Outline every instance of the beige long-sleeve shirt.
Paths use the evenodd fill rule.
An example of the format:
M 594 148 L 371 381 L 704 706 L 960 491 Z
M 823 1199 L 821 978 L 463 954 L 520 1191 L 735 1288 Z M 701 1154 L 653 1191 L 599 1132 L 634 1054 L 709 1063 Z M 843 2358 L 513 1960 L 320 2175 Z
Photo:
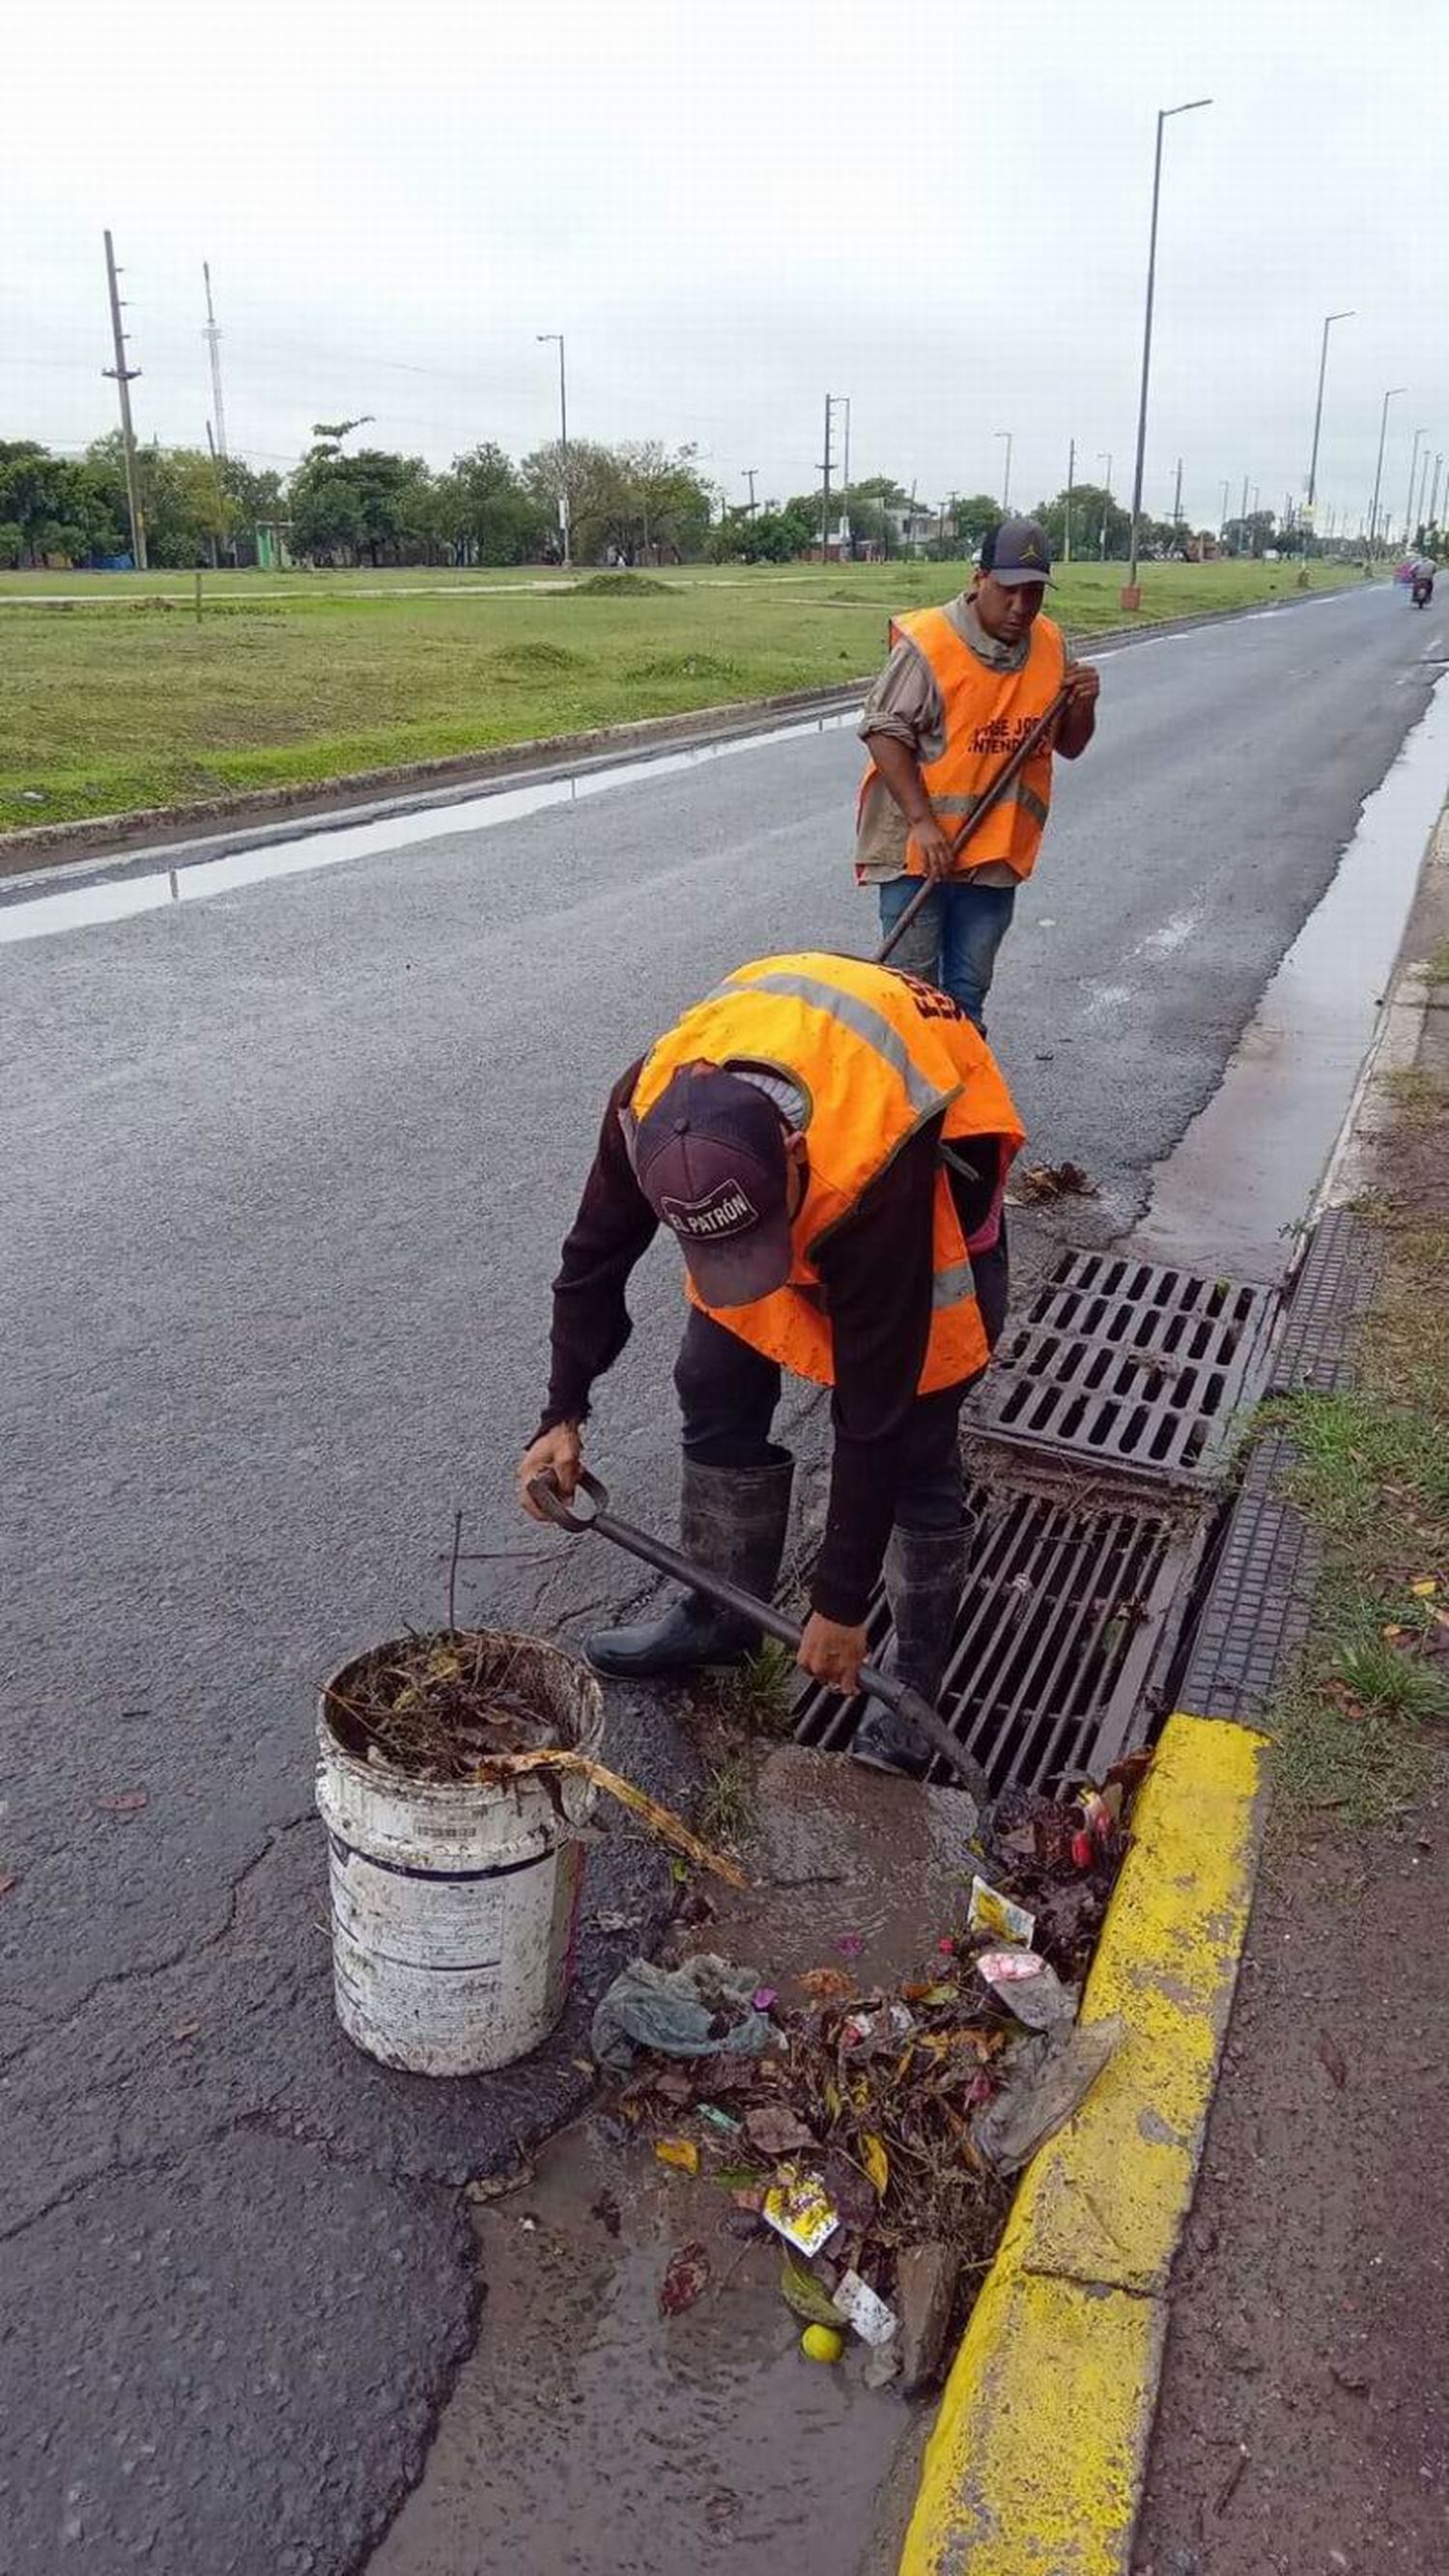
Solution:
M 895 647 L 867 699 L 857 731 L 868 746 L 872 735 L 888 735 L 905 743 L 923 767 L 940 758 L 946 746 L 945 704 L 930 665 L 915 643 L 905 636 Z M 867 882 L 889 881 L 906 873 L 907 823 L 884 781 L 878 774 L 869 780 L 860 810 L 855 863 Z M 944 606 L 944 613 L 961 638 L 989 671 L 1012 672 L 1022 669 L 1030 650 L 1029 638 L 1010 646 L 989 635 L 979 620 L 971 594 L 965 590 Z M 1015 885 L 1016 873 L 1002 860 L 959 870 L 959 875 L 985 885 Z

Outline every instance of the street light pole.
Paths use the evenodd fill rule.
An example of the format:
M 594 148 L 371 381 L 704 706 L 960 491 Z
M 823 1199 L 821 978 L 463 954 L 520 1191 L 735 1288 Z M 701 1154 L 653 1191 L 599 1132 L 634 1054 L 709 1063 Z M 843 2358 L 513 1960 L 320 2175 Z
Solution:
M 1121 606 L 1134 612 L 1141 605 L 1138 579 L 1139 528 L 1143 479 L 1155 284 L 1155 270 L 1164 125 L 1171 118 L 1212 104 L 1211 99 L 1201 99 L 1158 112 L 1157 120 L 1138 423 L 1131 520 L 1129 579 L 1121 594 Z
M 1075 438 L 1069 441 L 1069 460 L 1065 502 L 1063 560 L 1068 565 L 1071 560 L 1071 515 L 1075 468 Z
M 1369 525 L 1369 553 L 1371 562 L 1376 557 L 1378 540 L 1378 515 L 1389 403 L 1407 388 L 1398 387 L 1386 389 L 1383 400 L 1374 492 Z
M 1108 519 L 1111 497 L 1113 456 L 1111 451 L 1097 451 L 1097 462 L 1105 459 L 1106 467 L 1105 495 L 1099 543 L 1099 560 L 1105 561 Z
M 1437 527 L 1437 513 L 1441 471 L 1443 463 L 1443 452 L 1436 452 L 1427 521 L 1427 527 L 1432 528 Z
M 1005 459 L 1002 502 L 1003 518 L 1009 515 L 1010 503 L 1010 485 L 1013 435 L 1010 430 L 999 430 L 995 435 L 997 439 L 1005 441 Z
M 1427 433 L 1427 424 L 1416 429 L 1414 433 L 1405 522 L 1405 550 L 1409 549 L 1413 542 L 1415 528 L 1413 506 L 1418 457 L 1420 442 Z
M 567 416 L 565 341 L 562 333 L 540 333 L 535 335 L 540 343 L 557 344 L 559 356 L 560 445 L 561 449 L 560 518 L 563 567 L 568 570 L 572 563 L 569 488 L 569 450 Z
M 1331 326 L 1340 319 L 1353 318 L 1353 309 L 1327 314 L 1323 321 L 1314 423 L 1307 486 L 1307 508 L 1311 518 L 1316 496 L 1316 478 L 1324 395 L 1329 336 Z

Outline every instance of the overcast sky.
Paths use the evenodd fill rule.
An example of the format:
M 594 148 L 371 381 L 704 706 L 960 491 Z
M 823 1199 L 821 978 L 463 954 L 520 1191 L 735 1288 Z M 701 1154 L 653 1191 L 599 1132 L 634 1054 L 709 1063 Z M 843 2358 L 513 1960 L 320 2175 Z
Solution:
M 1236 511 L 1245 473 L 1274 508 L 1305 485 L 1322 314 L 1356 307 L 1334 331 L 1318 485 L 1321 511 L 1367 512 L 1385 387 L 1408 388 L 1391 407 L 1385 502 L 1402 517 L 1414 428 L 1449 452 L 1449 0 L 1041 0 L 1018 8 L 926 0 L 907 10 L 791 0 L 455 0 L 257 0 L 222 10 L 174 0 L 13 0 L 0 145 L 0 432 L 73 448 L 114 424 L 101 233 L 110 224 L 126 272 L 138 432 L 201 445 L 210 408 L 200 262 L 213 266 L 230 443 L 260 463 L 294 462 L 314 420 L 375 413 L 369 438 L 442 462 L 485 437 L 521 453 L 556 430 L 556 354 L 535 333 L 567 333 L 571 427 L 580 435 L 696 443 L 704 472 L 738 498 L 751 465 L 762 499 L 816 482 L 826 389 L 852 397 L 852 475 L 889 471 L 928 498 L 1001 486 L 1005 428 L 1014 431 L 1013 498 L 1030 504 L 1063 484 L 1073 435 L 1080 474 L 1130 487 L 1155 110 L 1206 94 L 1215 104 L 1168 125 L 1145 505 L 1164 514 L 1181 452 L 1186 514 L 1216 524 L 1225 479 Z

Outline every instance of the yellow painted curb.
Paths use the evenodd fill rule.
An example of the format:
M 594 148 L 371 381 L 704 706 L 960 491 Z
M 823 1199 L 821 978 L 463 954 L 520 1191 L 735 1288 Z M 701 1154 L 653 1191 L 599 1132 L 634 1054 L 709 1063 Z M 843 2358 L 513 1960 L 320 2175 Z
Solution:
M 1263 1737 L 1237 1725 L 1180 1712 L 1169 1719 L 1136 1807 L 1133 1845 L 1116 1887 L 1082 2005 L 1084 2022 L 1119 2014 L 1126 2036 L 1080 2111 L 1031 2165 L 942 2397 L 901 2562 L 901 2576 L 1125 2576 L 1160 2370 L 1169 2268 L 1188 2213 L 1250 1909 L 1265 1795 Z

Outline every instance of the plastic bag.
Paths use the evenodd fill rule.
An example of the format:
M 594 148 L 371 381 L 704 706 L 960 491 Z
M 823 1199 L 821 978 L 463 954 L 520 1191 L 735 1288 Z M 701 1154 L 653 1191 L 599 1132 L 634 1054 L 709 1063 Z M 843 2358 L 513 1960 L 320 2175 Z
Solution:
M 734 1967 L 714 1955 L 704 1953 L 671 1970 L 637 1958 L 616 1977 L 595 2009 L 591 2034 L 592 2053 L 599 2064 L 615 2072 L 628 2072 L 637 2050 L 648 2050 L 684 2060 L 723 2054 L 758 2054 L 765 2048 L 773 2027 L 766 2014 L 756 2009 L 751 2000 L 762 1984 L 758 1970 Z

